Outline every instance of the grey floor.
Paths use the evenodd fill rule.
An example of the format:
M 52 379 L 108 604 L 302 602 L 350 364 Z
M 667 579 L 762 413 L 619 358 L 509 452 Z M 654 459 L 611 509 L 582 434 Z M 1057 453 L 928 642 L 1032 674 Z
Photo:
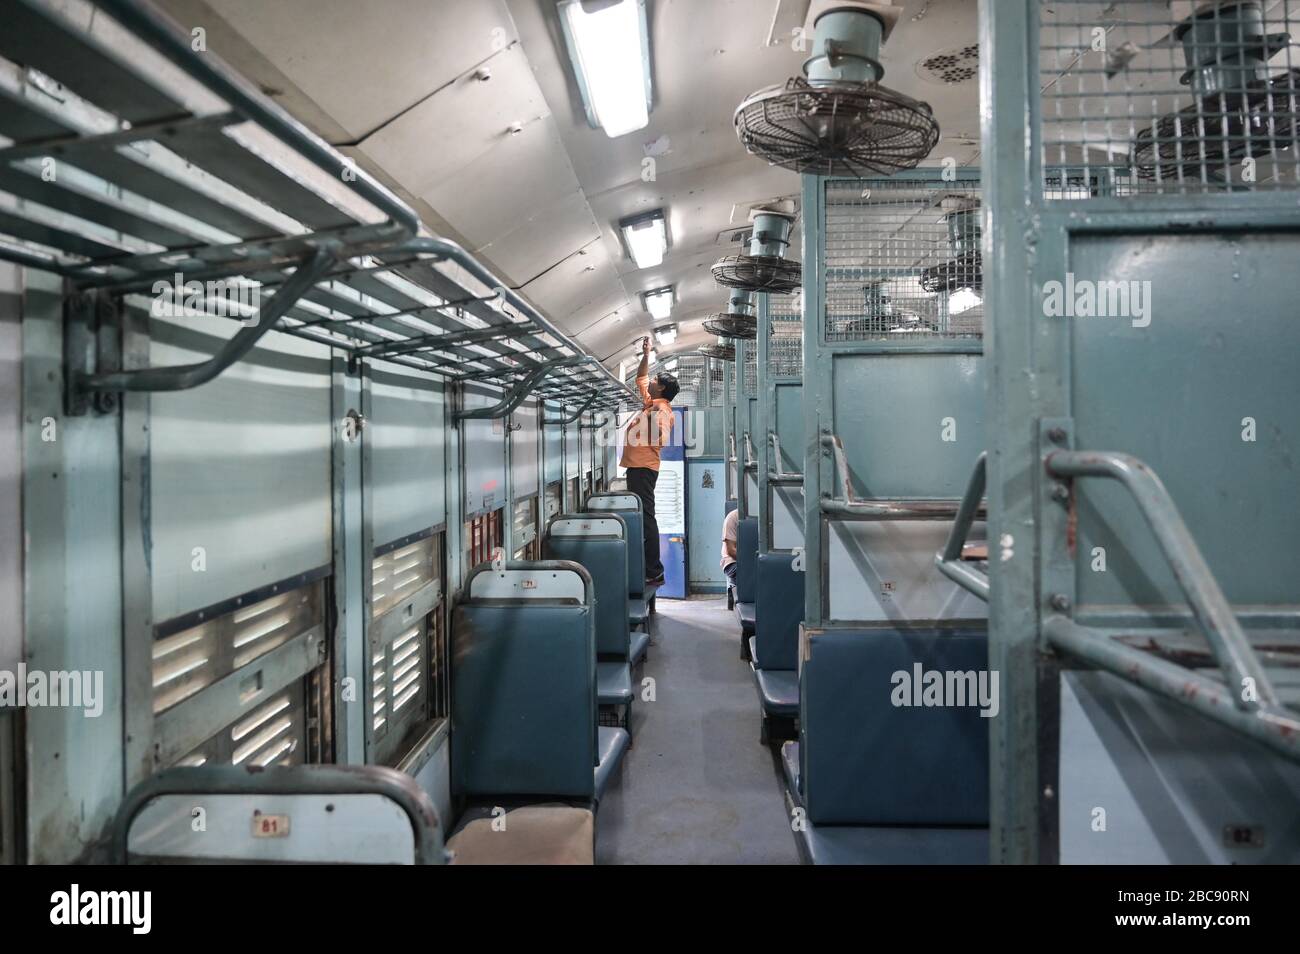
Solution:
M 620 773 L 600 803 L 597 819 L 596 860 L 602 864 L 793 864 L 799 863 L 784 803 L 782 776 L 772 750 L 759 743 L 759 705 L 749 664 L 739 659 L 739 625 L 722 597 L 659 602 L 649 659 L 635 675 L 638 684 L 647 677 L 655 679 L 655 702 L 635 702 L 633 720 L 634 741 Z

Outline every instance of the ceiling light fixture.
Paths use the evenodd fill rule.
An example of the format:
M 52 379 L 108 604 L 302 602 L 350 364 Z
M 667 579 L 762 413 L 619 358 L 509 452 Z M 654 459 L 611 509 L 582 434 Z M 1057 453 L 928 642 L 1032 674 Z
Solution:
M 645 307 L 654 319 L 662 321 L 669 317 L 675 302 L 675 292 L 672 286 L 665 287 L 644 292 L 643 299 Z
M 655 336 L 659 344 L 664 347 L 671 346 L 675 341 L 677 337 L 677 327 L 674 325 L 667 325 L 655 329 Z
M 665 216 L 663 210 L 655 210 L 619 221 L 619 227 L 629 254 L 639 269 L 655 267 L 663 262 L 668 244 L 668 236 Z
M 645 0 L 560 0 L 558 10 L 569 55 L 583 100 L 589 124 L 594 128 L 602 128 L 611 139 L 647 127 L 652 98 L 648 25 Z

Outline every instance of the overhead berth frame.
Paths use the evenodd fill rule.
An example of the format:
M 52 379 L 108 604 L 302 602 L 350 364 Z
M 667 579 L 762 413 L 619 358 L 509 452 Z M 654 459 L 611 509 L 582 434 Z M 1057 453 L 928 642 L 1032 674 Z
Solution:
M 245 355 L 271 329 L 343 350 L 353 370 L 360 359 L 379 358 L 453 380 L 475 380 L 510 390 L 531 381 L 531 393 L 560 402 L 596 397 L 595 406 L 612 409 L 632 402 L 634 396 L 613 374 L 467 251 L 454 243 L 422 234 L 419 218 L 405 203 L 212 56 L 193 51 L 190 38 L 138 0 L 15 0 L 0 41 L 0 133 L 10 144 L 0 148 L 0 259 L 59 274 L 88 299 L 122 296 L 128 308 L 153 308 L 160 302 L 176 312 L 239 317 L 246 325 L 211 362 L 198 366 L 120 372 L 117 357 L 94 344 L 117 307 L 70 309 L 72 332 L 69 410 L 110 412 L 113 392 L 179 390 L 203 384 Z

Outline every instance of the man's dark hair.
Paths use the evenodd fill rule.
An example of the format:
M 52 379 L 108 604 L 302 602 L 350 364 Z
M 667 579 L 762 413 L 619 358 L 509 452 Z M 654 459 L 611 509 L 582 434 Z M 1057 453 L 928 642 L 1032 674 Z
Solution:
M 662 397 L 666 400 L 670 402 L 674 399 L 679 392 L 680 388 L 677 380 L 673 375 L 666 373 L 660 373 L 657 378 L 662 390 Z

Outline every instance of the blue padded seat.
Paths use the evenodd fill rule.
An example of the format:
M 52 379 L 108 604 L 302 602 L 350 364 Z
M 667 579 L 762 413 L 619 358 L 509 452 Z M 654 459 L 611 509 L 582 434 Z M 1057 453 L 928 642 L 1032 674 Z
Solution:
M 596 631 L 597 688 L 598 699 L 601 705 L 627 705 L 632 701 L 631 679 L 629 661 L 630 644 L 627 615 L 625 520 L 622 513 L 561 515 L 553 520 L 546 541 L 547 556 L 553 559 L 570 560 L 586 568 L 592 580 L 595 603 L 594 612 Z
M 800 776 L 803 801 L 810 821 L 820 824 L 869 825 L 987 826 L 989 809 L 988 718 L 984 718 L 978 705 L 894 705 L 897 672 L 914 678 L 915 671 L 971 673 L 976 681 L 987 668 L 987 632 L 982 628 L 884 625 L 851 629 L 827 629 L 807 633 L 800 676 Z
M 989 832 L 987 828 L 876 827 L 833 825 L 820 825 L 806 821 L 795 835 L 801 857 L 805 862 L 818 865 L 984 865 L 989 863 Z
M 615 513 L 623 518 L 627 528 L 626 535 L 628 553 L 627 562 L 627 574 L 629 603 L 628 622 L 634 628 L 648 625 L 650 600 L 654 592 L 647 592 L 645 581 L 644 520 L 639 499 L 625 492 L 596 494 L 588 498 L 587 509 L 592 512 Z
M 756 619 L 755 604 L 751 602 L 738 602 L 734 605 L 737 618 L 740 623 L 743 634 L 749 635 L 755 633 L 755 621 Z
M 451 783 L 456 795 L 537 795 L 589 798 L 594 794 L 594 768 L 597 763 L 595 634 L 592 607 L 575 601 L 475 602 L 472 596 L 457 605 L 452 620 Z M 570 578 L 584 580 L 586 599 L 590 599 L 590 581 L 580 567 L 568 564 Z M 512 564 L 551 570 L 565 567 L 560 564 Z M 486 567 L 473 573 L 465 591 L 470 594 L 477 575 L 491 571 Z
M 754 652 L 756 638 L 753 634 L 744 638 L 748 651 L 748 658 L 752 661 Z
M 754 672 L 762 707 L 765 713 L 771 716 L 790 717 L 797 716 L 799 712 L 799 683 L 798 672 L 794 670 L 767 670 L 755 668 Z
M 804 613 L 804 573 L 793 569 L 794 554 L 789 552 L 768 552 L 757 555 L 757 590 L 754 608 L 755 640 L 752 652 L 754 667 L 764 670 L 796 670 L 798 666 L 799 629 Z
M 629 705 L 633 700 L 631 673 L 629 663 L 625 661 L 598 661 L 596 667 L 597 699 L 600 705 Z
M 738 521 L 737 532 L 737 552 L 736 599 L 738 604 L 748 603 L 753 604 L 756 600 L 758 544 L 758 519 L 754 517 L 746 517 Z
M 645 660 L 650 642 L 649 634 L 643 631 L 638 631 L 630 634 L 630 666 L 634 668 Z
M 597 801 L 601 798 L 630 745 L 630 735 L 625 728 L 602 726 L 598 728 L 597 753 L 599 759 L 594 776 L 594 796 Z

